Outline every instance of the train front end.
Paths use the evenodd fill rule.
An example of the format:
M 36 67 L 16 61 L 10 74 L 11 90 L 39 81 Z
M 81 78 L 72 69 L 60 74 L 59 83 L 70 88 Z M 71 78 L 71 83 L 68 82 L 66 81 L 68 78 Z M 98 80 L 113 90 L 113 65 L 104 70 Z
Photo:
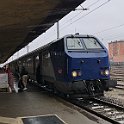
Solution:
M 85 35 L 72 35 L 70 36 L 65 37 L 65 49 L 67 56 L 67 73 L 68 79 L 67 77 L 68 82 L 68 86 L 71 93 L 78 94 L 89 95 L 99 95 L 99 94 L 103 95 L 104 90 L 108 88 L 108 82 L 110 78 L 110 72 L 109 74 L 110 68 L 107 49 L 104 46 L 98 39 L 93 36 Z

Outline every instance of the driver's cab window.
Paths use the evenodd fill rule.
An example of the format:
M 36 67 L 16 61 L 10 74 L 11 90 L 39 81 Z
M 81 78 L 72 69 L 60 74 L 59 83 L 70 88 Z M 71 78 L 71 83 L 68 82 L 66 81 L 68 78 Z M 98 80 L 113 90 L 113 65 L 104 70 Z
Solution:
M 72 50 L 80 50 L 84 49 L 83 45 L 80 38 L 67 38 L 67 49 Z
M 87 49 L 102 49 L 102 47 L 95 38 L 83 38 L 84 43 Z

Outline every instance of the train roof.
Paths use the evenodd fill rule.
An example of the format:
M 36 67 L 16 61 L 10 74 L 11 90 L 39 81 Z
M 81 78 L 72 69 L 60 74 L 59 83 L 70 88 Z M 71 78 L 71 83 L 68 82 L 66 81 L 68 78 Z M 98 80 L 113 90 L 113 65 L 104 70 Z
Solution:
M 96 37 L 92 35 L 88 35 L 76 34 L 68 34 L 58 39 L 54 40 L 49 43 L 38 48 L 24 55 L 23 55 L 17 59 L 13 60 L 16 61 L 22 58 L 30 55 L 36 53 L 40 50 L 46 47 L 48 47 L 52 44 L 64 38 L 69 37 L 93 37 L 97 39 Z

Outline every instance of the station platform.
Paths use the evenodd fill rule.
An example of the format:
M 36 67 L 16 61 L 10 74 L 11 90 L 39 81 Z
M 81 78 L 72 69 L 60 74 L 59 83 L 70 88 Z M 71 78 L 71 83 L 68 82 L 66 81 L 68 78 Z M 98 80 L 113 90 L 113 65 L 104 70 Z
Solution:
M 31 84 L 29 85 L 28 83 L 28 90 L 24 91 L 25 92 L 13 93 L 0 93 L 0 124 L 98 124 L 96 123 L 103 124 L 108 124 L 110 123 L 103 120 L 102 119 L 90 114 L 84 110 L 81 110 L 75 109 L 76 107 L 69 106 L 69 104 L 66 104 L 61 101 L 54 96 L 48 95 L 50 94 L 46 91 L 42 90 L 37 86 L 35 86 Z

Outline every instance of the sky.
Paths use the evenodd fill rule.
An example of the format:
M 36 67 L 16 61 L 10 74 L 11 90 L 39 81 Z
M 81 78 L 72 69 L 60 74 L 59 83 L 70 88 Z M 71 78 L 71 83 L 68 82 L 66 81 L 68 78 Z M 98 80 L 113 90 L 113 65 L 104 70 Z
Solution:
M 67 15 L 62 19 L 59 21 L 60 37 L 61 37 L 68 34 L 73 34 L 77 33 L 82 34 L 88 34 L 96 36 L 108 49 L 108 43 L 112 41 L 120 40 L 124 40 L 124 0 L 86 0 L 85 2 L 80 5 L 82 6 L 77 7 L 75 11 L 73 11 Z M 51 28 L 34 40 L 28 45 L 28 51 L 26 46 L 25 48 L 24 48 L 18 52 L 13 55 L 7 62 L 16 59 L 16 58 L 21 56 L 38 48 L 56 39 L 57 38 L 56 23 Z M 87 8 L 85 9 L 82 8 Z

